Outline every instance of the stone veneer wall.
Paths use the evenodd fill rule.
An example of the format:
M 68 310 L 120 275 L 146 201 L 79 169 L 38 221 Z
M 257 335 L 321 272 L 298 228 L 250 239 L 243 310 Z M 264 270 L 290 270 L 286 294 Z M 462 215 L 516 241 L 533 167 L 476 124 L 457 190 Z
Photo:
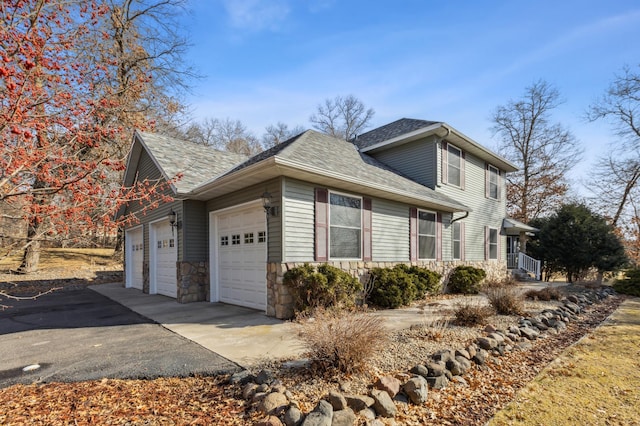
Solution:
M 177 301 L 180 303 L 187 303 L 210 300 L 209 271 L 209 262 L 188 262 L 184 261 L 177 263 Z
M 267 315 L 282 319 L 287 319 L 293 317 L 293 298 L 288 289 L 283 283 L 284 273 L 293 268 L 308 263 L 314 265 L 321 264 L 312 262 L 303 262 L 299 263 L 268 263 L 267 268 Z M 484 269 L 487 275 L 487 279 L 501 280 L 507 276 L 507 268 L 506 261 L 429 261 L 411 262 L 411 264 L 427 268 L 442 275 L 443 288 L 446 288 L 449 276 L 454 268 L 461 265 L 468 265 Z M 351 261 L 341 261 L 339 262 L 327 262 L 331 265 L 344 270 L 361 279 L 366 276 L 369 270 L 376 267 L 392 267 L 398 264 L 407 262 L 373 262 Z
M 149 262 L 144 260 L 143 265 L 143 293 L 148 294 L 150 293 L 150 273 Z

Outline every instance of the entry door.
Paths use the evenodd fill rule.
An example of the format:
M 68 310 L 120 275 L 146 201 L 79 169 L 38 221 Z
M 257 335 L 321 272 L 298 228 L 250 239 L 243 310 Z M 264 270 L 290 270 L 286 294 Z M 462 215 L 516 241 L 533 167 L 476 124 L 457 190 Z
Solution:
M 267 253 L 266 220 L 263 207 L 245 207 L 221 213 L 217 217 L 217 252 L 219 300 L 223 302 L 266 311 L 266 257 Z
M 177 271 L 176 267 L 177 257 L 177 238 L 176 231 L 172 230 L 169 220 L 153 224 L 152 228 L 153 241 L 151 241 L 153 254 L 152 259 L 152 263 L 150 264 L 152 280 L 155 280 L 151 284 L 155 289 L 156 293 L 175 298 L 177 297 Z
M 126 235 L 127 265 L 126 263 L 127 273 L 126 275 L 127 279 L 126 287 L 135 288 L 141 290 L 143 289 L 143 265 L 144 257 L 143 234 L 143 228 L 141 227 L 136 229 L 127 231 Z

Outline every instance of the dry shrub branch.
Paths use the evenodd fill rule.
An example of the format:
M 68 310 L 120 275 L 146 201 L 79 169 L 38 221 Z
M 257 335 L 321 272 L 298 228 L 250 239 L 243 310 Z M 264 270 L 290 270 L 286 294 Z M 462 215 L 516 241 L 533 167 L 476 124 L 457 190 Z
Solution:
M 388 341 L 388 333 L 381 318 L 376 316 L 336 310 L 316 310 L 312 317 L 301 318 L 299 336 L 317 367 L 324 371 L 335 369 L 345 373 L 362 371 L 367 362 Z

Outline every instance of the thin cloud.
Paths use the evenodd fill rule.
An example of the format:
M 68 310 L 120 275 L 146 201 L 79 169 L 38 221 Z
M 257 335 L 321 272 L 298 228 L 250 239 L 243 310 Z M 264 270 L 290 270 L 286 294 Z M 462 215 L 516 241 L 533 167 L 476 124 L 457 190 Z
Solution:
M 255 32 L 266 30 L 273 31 L 278 31 L 287 19 L 291 11 L 287 0 L 223 0 L 224 7 L 229 16 L 230 25 L 235 28 Z

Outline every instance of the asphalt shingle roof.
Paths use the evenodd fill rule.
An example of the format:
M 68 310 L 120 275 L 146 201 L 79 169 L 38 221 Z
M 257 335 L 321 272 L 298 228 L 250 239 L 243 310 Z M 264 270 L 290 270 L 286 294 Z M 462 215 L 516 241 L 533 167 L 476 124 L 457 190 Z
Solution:
M 435 121 L 420 120 L 416 119 L 403 118 L 355 137 L 354 143 L 360 148 L 365 148 L 376 144 L 410 132 L 439 123 Z
M 273 156 L 291 163 L 298 164 L 303 167 L 314 167 L 326 174 L 328 172 L 335 175 L 340 175 L 381 188 L 386 188 L 407 194 L 439 204 L 443 204 L 464 210 L 468 210 L 466 206 L 441 193 L 437 192 L 406 177 L 396 170 L 366 154 L 360 153 L 358 149 L 353 143 L 311 130 L 309 130 L 273 148 L 270 154 L 266 152 L 259 154 L 261 161 Z M 255 157 L 231 170 L 235 172 L 254 162 Z
M 246 160 L 248 156 L 220 151 L 208 146 L 202 145 L 158 134 L 143 132 L 139 132 L 142 139 L 159 165 L 168 177 L 172 178 L 182 172 L 182 177 L 175 184 L 178 193 L 186 193 L 203 183 L 225 173 L 239 163 Z

